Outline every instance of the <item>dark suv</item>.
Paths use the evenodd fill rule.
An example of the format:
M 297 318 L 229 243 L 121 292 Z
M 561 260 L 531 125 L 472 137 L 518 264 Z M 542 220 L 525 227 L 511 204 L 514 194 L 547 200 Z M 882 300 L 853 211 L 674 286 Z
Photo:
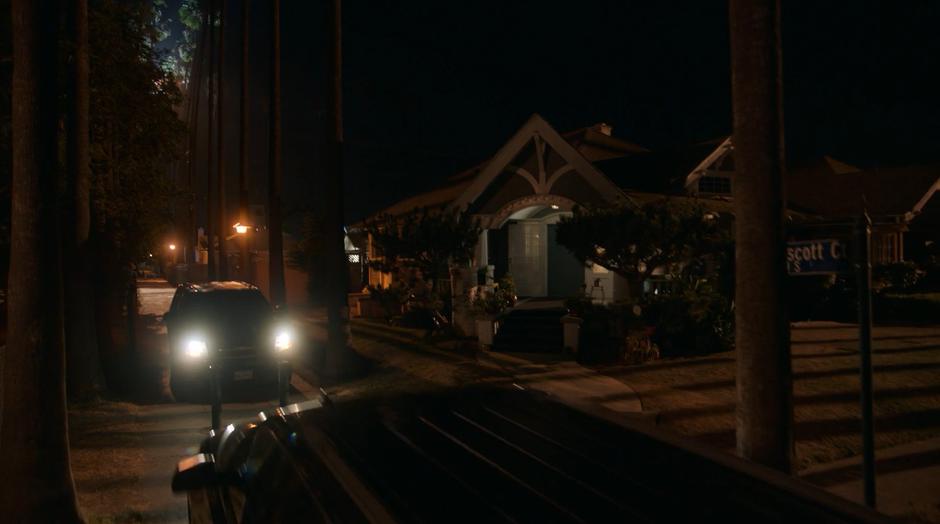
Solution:
M 288 323 L 279 320 L 274 309 L 256 286 L 242 282 L 227 281 L 180 285 L 176 292 L 169 310 L 164 316 L 170 347 L 170 387 L 176 400 L 187 400 L 207 392 L 210 384 L 210 370 L 215 373 L 221 389 L 226 391 L 235 390 L 246 384 L 272 384 L 272 393 L 277 382 L 278 363 L 287 360 L 293 350 L 294 338 Z

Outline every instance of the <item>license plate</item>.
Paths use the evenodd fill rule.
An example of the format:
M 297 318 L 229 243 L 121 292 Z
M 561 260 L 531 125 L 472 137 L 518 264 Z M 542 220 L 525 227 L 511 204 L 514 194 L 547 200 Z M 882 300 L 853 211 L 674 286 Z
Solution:
M 235 371 L 233 375 L 233 379 L 237 381 L 248 380 L 253 379 L 253 370 L 243 370 L 239 371 Z

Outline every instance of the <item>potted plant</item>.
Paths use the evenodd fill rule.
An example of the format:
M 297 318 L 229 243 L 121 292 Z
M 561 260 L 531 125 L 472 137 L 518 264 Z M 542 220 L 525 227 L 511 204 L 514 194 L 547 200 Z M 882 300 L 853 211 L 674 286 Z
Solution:
M 481 348 L 492 346 L 497 327 L 497 321 L 500 315 L 515 304 L 516 298 L 512 281 L 510 277 L 506 276 L 492 286 L 478 285 L 471 289 L 470 296 L 471 309 L 474 314 L 477 338 Z

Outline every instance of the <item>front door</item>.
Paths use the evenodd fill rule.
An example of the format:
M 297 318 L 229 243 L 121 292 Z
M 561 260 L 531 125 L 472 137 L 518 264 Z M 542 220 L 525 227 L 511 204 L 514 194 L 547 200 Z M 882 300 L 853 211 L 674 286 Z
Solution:
M 584 275 L 585 271 L 584 265 L 577 259 L 564 247 L 558 244 L 556 238 L 557 224 L 551 224 L 547 226 L 548 258 L 548 296 L 565 298 L 583 295 Z
M 541 297 L 547 295 L 547 259 L 546 224 L 536 221 L 521 221 L 508 224 L 509 272 L 513 279 L 517 296 L 534 297 Z

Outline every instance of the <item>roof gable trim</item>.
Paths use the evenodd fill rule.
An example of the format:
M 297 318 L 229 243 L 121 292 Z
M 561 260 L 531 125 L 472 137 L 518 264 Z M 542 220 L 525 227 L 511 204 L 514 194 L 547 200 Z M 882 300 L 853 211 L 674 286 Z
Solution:
M 578 172 L 595 189 L 606 199 L 613 200 L 622 195 L 621 190 L 609 179 L 599 171 L 538 114 L 534 114 L 492 158 L 463 193 L 449 207 L 463 209 L 476 200 L 499 175 L 507 170 L 519 174 L 531 184 L 537 194 L 548 194 L 556 181 L 564 174 L 573 170 Z M 524 169 L 509 165 L 531 140 L 535 144 L 539 170 L 538 177 Z M 546 146 L 550 147 L 567 163 L 550 175 L 545 174 L 544 157 Z

